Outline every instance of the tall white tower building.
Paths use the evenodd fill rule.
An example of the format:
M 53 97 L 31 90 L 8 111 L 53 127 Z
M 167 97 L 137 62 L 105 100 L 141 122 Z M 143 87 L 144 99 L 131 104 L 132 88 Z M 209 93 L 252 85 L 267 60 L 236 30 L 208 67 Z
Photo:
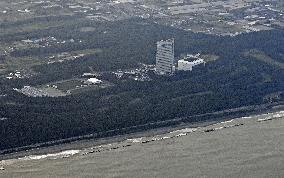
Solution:
M 163 75 L 170 74 L 173 72 L 174 58 L 174 39 L 169 39 L 165 41 L 164 40 L 160 41 L 157 42 L 157 46 L 156 61 L 156 72 L 159 74 Z

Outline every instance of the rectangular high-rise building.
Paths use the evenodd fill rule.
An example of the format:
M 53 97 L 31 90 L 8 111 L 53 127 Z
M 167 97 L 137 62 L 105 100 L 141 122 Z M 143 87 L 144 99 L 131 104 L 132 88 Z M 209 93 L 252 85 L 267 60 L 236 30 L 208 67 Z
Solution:
M 170 74 L 173 72 L 174 58 L 174 39 L 169 39 L 165 41 L 164 40 L 160 41 L 157 42 L 157 46 L 156 61 L 156 72 L 159 74 L 163 75 Z

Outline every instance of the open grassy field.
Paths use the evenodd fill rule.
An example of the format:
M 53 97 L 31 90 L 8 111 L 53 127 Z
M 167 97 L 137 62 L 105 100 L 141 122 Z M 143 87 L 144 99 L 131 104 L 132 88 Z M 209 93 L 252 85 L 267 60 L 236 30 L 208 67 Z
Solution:
M 281 69 L 284 69 L 284 64 L 283 62 L 279 62 L 279 60 L 276 60 L 265 54 L 265 53 L 258 50 L 255 50 L 253 49 L 245 53 L 245 56 L 250 56 L 257 60 L 261 61 L 269 65 L 271 65 L 277 67 Z
M 32 71 L 32 68 L 35 66 L 39 66 L 44 64 L 48 64 L 50 61 L 47 57 L 39 56 L 33 56 L 19 57 L 15 57 L 8 55 L 2 63 L 0 63 L 0 75 L 2 72 L 2 74 L 6 73 L 10 71 L 23 70 L 23 69 Z M 81 55 L 93 55 L 102 52 L 102 50 L 100 49 L 86 49 L 82 50 L 75 50 L 68 54 L 71 58 L 74 56 Z M 58 57 L 52 61 L 57 62 L 62 62 L 70 60 L 70 59 L 67 59 Z M 57 53 L 51 53 L 50 56 L 59 54 Z M 72 60 L 80 60 L 80 58 L 76 58 L 78 59 L 71 59 Z

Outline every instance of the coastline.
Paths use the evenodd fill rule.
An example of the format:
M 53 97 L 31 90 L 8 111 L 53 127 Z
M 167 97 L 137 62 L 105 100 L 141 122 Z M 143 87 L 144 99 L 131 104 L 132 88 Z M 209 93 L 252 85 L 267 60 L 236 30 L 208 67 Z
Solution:
M 284 111 L 284 105 L 277 103 L 271 103 L 263 105 L 255 106 L 250 106 L 232 109 L 229 115 L 222 116 L 210 118 L 206 120 L 191 122 L 182 122 L 189 118 L 179 118 L 178 124 L 174 124 L 169 126 L 159 127 L 143 130 L 133 131 L 129 133 L 124 134 L 120 134 L 106 137 L 96 138 L 97 137 L 91 138 L 74 140 L 69 142 L 56 144 L 48 146 L 41 146 L 33 145 L 27 146 L 27 149 L 22 149 L 21 151 L 17 151 L 6 154 L 0 154 L 0 161 L 12 159 L 16 159 L 24 157 L 31 155 L 37 155 L 54 154 L 68 150 L 78 150 L 85 149 L 96 146 L 122 142 L 128 139 L 143 137 L 152 137 L 156 135 L 160 135 L 186 128 L 196 128 L 205 127 L 224 122 L 231 120 L 248 117 L 252 117 L 260 115 L 271 112 Z M 224 114 L 224 111 L 217 111 L 219 112 L 209 114 L 214 116 L 220 114 L 220 113 Z M 238 112 L 241 111 L 246 110 L 246 112 L 240 113 Z
M 276 112 L 271 112 L 264 114 L 238 118 L 212 124 L 208 126 L 175 130 L 167 133 L 148 137 L 138 137 L 108 144 L 100 145 L 78 150 L 66 150 L 52 154 L 38 155 L 31 155 L 15 159 L 0 161 L 0 175 L 4 178 L 16 177 L 27 178 L 50 177 L 72 178 L 85 177 L 104 177 L 108 178 L 117 177 L 182 177 L 210 177 L 214 178 L 227 177 L 235 178 L 240 177 L 281 177 L 284 173 L 283 164 L 283 142 L 284 110 Z

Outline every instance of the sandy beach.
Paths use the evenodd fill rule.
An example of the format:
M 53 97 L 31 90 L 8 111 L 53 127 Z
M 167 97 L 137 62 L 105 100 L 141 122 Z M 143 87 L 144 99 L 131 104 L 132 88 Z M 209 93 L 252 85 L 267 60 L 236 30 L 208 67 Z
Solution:
M 55 153 L 40 155 L 33 155 L 1 161 L 0 177 L 7 178 L 19 177 L 24 178 L 52 178 L 56 177 L 65 178 L 69 177 L 73 178 L 82 177 L 217 177 L 284 177 L 284 112 L 280 111 L 272 113 L 234 119 L 221 122 L 202 127 L 177 129 L 166 133 L 153 136 L 147 136 L 125 139 L 121 141 L 87 147 L 75 150 L 67 150 Z

